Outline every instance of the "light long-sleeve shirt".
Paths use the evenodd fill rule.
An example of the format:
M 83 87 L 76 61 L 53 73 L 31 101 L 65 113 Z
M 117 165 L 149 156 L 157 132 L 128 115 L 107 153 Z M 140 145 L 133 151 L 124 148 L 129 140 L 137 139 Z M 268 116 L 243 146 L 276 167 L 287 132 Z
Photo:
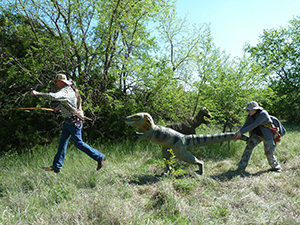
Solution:
M 49 92 L 51 93 L 40 93 L 40 96 L 50 99 L 52 101 L 57 101 L 61 103 L 57 107 L 61 109 L 61 115 L 65 118 L 69 118 L 73 116 L 74 114 L 67 110 L 67 108 L 77 108 L 77 99 L 75 93 L 75 92 L 71 87 L 67 86 L 65 86 L 59 91 L 55 93 Z

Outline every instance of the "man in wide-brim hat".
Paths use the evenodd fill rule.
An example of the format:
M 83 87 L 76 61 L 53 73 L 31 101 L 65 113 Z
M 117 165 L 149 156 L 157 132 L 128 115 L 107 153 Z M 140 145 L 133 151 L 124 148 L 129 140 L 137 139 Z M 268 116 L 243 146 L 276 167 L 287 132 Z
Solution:
M 53 80 L 59 91 L 55 93 L 41 93 L 34 90 L 30 93 L 34 96 L 39 96 L 47 98 L 51 100 L 60 102 L 59 106 L 53 111 L 61 110 L 61 114 L 65 120 L 60 138 L 58 150 L 55 156 L 53 161 L 52 166 L 42 168 L 48 171 L 53 171 L 57 173 L 61 171 L 64 161 L 66 152 L 69 139 L 71 137 L 76 147 L 98 162 L 97 167 L 97 171 L 101 168 L 106 158 L 104 154 L 86 144 L 82 139 L 82 135 L 81 131 L 83 123 L 83 112 L 81 108 L 81 104 L 77 104 L 82 101 L 81 100 L 79 93 L 76 87 L 67 78 L 66 74 L 57 74 L 54 80 Z
M 66 78 L 68 77 L 64 74 L 57 74 L 55 78 L 54 80 L 53 78 L 53 82 L 55 83 L 59 81 L 61 81 L 68 85 L 71 85 L 71 81 Z
M 274 140 L 274 136 L 273 132 L 269 128 L 272 123 L 269 113 L 261 107 L 259 105 L 256 101 L 250 101 L 244 109 L 247 109 L 248 115 L 244 124 L 240 129 L 235 135 L 235 140 L 241 137 L 242 134 L 249 132 L 250 134 L 250 139 L 248 142 L 241 159 L 238 165 L 238 170 L 245 171 L 251 157 L 253 150 L 259 143 L 263 141 L 265 154 L 267 158 L 268 162 L 271 167 L 270 171 L 274 171 L 281 172 L 281 167 L 279 163 L 278 163 L 274 154 L 276 147 Z

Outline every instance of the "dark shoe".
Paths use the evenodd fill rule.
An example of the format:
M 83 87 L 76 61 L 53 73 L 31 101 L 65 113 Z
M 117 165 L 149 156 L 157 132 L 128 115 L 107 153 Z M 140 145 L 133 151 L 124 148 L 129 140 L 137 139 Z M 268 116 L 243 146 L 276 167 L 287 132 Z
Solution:
M 52 167 L 43 167 L 42 169 L 46 171 L 55 171 L 53 172 L 58 173 L 61 171 L 58 169 L 56 169 L 51 166 Z
M 106 157 L 105 157 L 100 161 L 98 162 L 97 171 L 102 168 L 103 165 L 105 160 L 106 160 Z

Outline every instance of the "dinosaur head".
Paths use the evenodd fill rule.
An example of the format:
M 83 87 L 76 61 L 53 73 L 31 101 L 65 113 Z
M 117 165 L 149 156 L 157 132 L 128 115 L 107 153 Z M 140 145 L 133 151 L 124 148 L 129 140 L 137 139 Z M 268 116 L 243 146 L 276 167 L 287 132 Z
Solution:
M 201 109 L 203 112 L 205 117 L 209 118 L 213 118 L 212 117 L 209 111 L 206 107 L 202 107 L 202 109 Z M 199 113 L 200 113 L 200 112 L 199 111 Z
M 203 118 L 205 117 L 209 118 L 213 118 L 212 117 L 209 111 L 206 107 L 202 107 L 199 111 L 197 115 L 194 118 L 196 122 L 198 121 L 202 121 L 202 123 L 207 124 L 209 124 L 209 121 L 207 121 Z
M 135 126 L 141 129 L 146 131 L 150 130 L 151 126 L 154 125 L 153 119 L 152 118 L 150 114 L 146 113 L 139 113 L 126 117 L 125 122 L 128 126 L 129 125 Z

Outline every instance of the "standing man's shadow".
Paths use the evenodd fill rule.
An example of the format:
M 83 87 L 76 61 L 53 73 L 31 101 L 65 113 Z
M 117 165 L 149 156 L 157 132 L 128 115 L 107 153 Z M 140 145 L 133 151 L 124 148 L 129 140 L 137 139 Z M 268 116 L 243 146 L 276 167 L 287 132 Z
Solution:
M 234 178 L 239 176 L 242 177 L 260 176 L 262 174 L 270 172 L 270 170 L 265 170 L 257 172 L 252 174 L 246 171 L 236 170 L 228 170 L 228 171 L 216 175 L 212 175 L 211 178 L 217 180 L 224 182 L 228 181 Z

